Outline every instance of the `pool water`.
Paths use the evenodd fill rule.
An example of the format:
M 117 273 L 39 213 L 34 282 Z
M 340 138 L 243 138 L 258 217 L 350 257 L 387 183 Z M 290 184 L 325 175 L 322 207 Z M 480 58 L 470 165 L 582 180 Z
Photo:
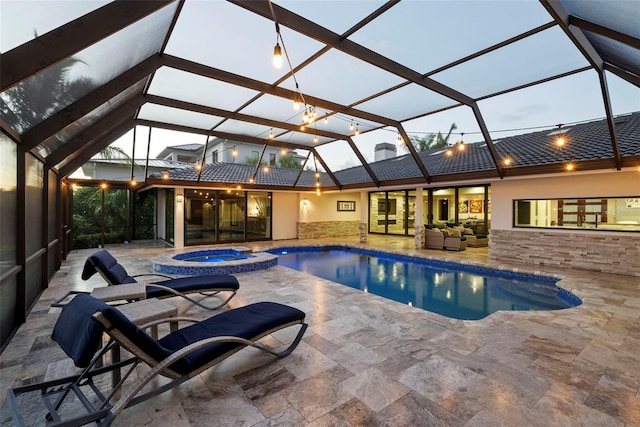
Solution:
M 447 262 L 443 262 L 346 247 L 293 247 L 276 249 L 268 251 L 278 255 L 278 264 L 416 307 L 453 318 L 467 320 L 478 320 L 500 310 L 550 310 L 570 308 L 581 304 L 581 299 L 556 285 L 557 279 L 549 277 L 529 275 Z
M 233 254 L 215 254 L 217 255 L 195 256 L 196 257 L 183 258 L 180 260 L 191 262 L 201 262 L 208 263 L 219 262 L 232 261 L 246 259 L 249 257 L 243 255 L 237 254 L 239 255 Z

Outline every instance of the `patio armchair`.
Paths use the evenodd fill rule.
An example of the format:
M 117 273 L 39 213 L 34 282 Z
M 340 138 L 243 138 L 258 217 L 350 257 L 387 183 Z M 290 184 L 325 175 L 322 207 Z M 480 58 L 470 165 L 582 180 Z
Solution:
M 225 311 L 202 321 L 184 318 L 169 318 L 137 326 L 122 314 L 118 309 L 86 294 L 79 294 L 64 306 L 53 329 L 52 338 L 83 372 L 74 376 L 10 388 L 7 393 L 7 401 L 14 425 L 21 426 L 39 423 L 34 418 L 41 415 L 54 425 L 76 426 L 94 422 L 100 426 L 109 426 L 123 410 L 156 396 L 192 378 L 248 346 L 256 348 L 279 358 L 288 356 L 299 344 L 306 330 L 305 313 L 295 308 L 272 302 L 261 302 Z M 275 350 L 256 341 L 276 331 L 300 324 L 300 329 L 290 345 L 285 350 Z M 194 323 L 156 340 L 143 329 L 163 322 L 191 321 Z M 117 344 L 133 355 L 130 359 L 102 366 L 104 356 Z M 128 366 L 121 380 L 109 390 L 103 390 L 109 382 L 99 377 Z M 44 411 L 39 412 L 34 400 L 40 398 Z M 111 339 L 100 349 L 105 332 Z M 147 364 L 150 370 L 137 370 L 138 364 Z M 23 400 L 17 396 L 31 393 L 32 399 Z M 153 381 L 160 376 L 165 377 L 171 381 Z M 28 402 L 22 409 L 20 403 Z M 39 424 L 46 424 L 43 418 Z
M 438 249 L 442 250 L 445 246 L 445 237 L 441 230 L 437 228 L 433 228 L 433 226 L 425 225 L 425 249 Z

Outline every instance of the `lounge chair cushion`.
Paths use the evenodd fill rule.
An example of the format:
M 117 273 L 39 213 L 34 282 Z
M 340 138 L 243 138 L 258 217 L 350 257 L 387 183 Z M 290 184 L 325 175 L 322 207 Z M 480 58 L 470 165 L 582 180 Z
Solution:
M 77 367 L 83 368 L 87 367 L 101 344 L 101 338 L 104 331 L 102 324 L 95 320 L 92 316 L 96 311 L 106 304 L 86 294 L 79 294 L 69 303 L 64 306 L 53 329 L 52 335 L 52 339 L 58 343 L 63 350 L 74 362 Z
M 104 250 L 100 250 L 89 257 L 85 263 L 82 274 L 82 279 L 87 280 L 97 272 L 98 267 L 106 277 L 106 279 L 111 285 L 130 283 L 136 283 L 135 279 L 128 275 L 126 271 L 108 251 Z
M 233 336 L 252 340 L 275 328 L 291 322 L 304 321 L 305 313 L 295 308 L 272 302 L 261 302 L 234 309 L 229 310 L 187 327 L 178 330 L 160 339 L 159 344 L 164 348 L 174 351 L 203 339 L 220 336 Z M 192 353 L 170 367 L 178 373 L 185 374 L 195 370 L 227 352 L 243 344 L 229 343 L 222 343 L 205 347 Z
M 175 278 L 163 281 L 153 282 L 155 284 L 167 286 L 181 293 L 212 290 L 212 288 L 218 288 L 227 290 L 232 289 L 237 291 L 239 288 L 239 282 L 235 276 L 224 274 L 203 275 Z M 170 292 L 158 288 L 148 287 L 146 292 L 147 298 L 159 298 L 170 295 Z

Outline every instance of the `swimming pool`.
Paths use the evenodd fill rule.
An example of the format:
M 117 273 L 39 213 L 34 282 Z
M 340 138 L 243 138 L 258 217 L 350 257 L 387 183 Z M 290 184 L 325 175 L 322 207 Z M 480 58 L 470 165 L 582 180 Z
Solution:
M 291 247 L 272 249 L 267 252 L 278 255 L 278 264 L 413 306 L 453 318 L 467 320 L 477 320 L 500 310 L 553 310 L 573 307 L 581 304 L 581 300 L 573 294 L 556 286 L 557 278 L 519 273 L 408 256 L 342 246 L 325 246 L 321 247 Z

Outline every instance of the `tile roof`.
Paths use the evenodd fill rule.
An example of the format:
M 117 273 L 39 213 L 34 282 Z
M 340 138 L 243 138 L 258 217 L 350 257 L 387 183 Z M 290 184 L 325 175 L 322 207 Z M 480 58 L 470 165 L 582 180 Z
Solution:
M 610 140 L 607 121 L 603 120 L 565 126 L 563 132 L 567 140 L 566 146 L 560 150 L 555 144 L 557 129 L 550 129 L 509 137 L 494 141 L 499 162 L 506 157 L 513 159 L 512 169 L 560 164 L 570 161 L 610 160 L 613 152 Z M 418 153 L 430 177 L 479 172 L 490 173 L 496 169 L 487 145 L 481 142 L 468 144 L 463 152 L 455 151 L 452 156 L 445 156 L 445 149 L 435 149 Z M 371 170 L 381 183 L 403 180 L 417 180 L 424 179 L 418 166 L 411 155 L 407 154 L 393 158 L 370 163 Z M 228 163 L 206 164 L 200 182 L 248 184 L 255 171 L 255 165 Z M 621 156 L 640 156 L 640 111 L 617 117 L 615 123 Z M 299 169 L 291 169 L 271 167 L 266 174 L 260 167 L 254 180 L 256 185 L 291 187 L 300 173 Z M 334 175 L 341 186 L 373 186 L 373 181 L 363 166 L 357 166 L 334 172 Z M 197 171 L 192 167 L 169 172 L 172 180 L 197 181 Z M 315 171 L 303 171 L 295 188 L 315 188 Z M 321 173 L 321 187 L 334 187 L 334 183 L 328 174 Z

